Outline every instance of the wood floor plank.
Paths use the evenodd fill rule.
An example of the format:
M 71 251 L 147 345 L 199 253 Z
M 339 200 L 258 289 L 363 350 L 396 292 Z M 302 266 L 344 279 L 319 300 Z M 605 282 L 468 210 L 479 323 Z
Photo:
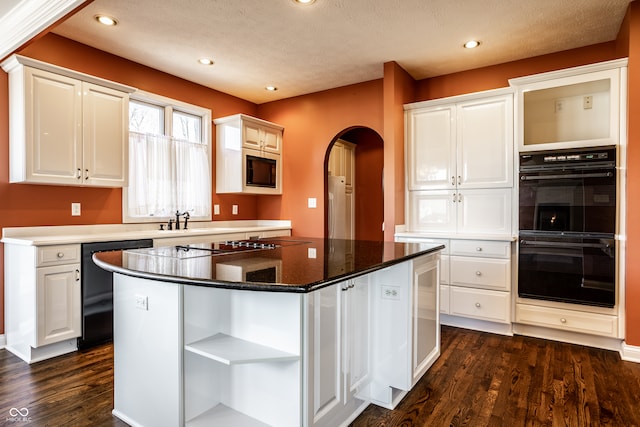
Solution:
M 540 427 L 573 426 L 584 427 L 601 426 L 640 427 L 640 364 L 622 361 L 616 352 L 520 336 L 509 337 L 443 326 L 440 357 L 393 412 L 371 404 L 353 423 L 351 427 L 436 427 L 445 426 L 498 427 L 513 426 Z M 4 349 L 0 351 L 0 426 L 8 416 L 11 408 L 28 408 L 30 422 L 21 423 L 9 421 L 4 425 L 123 427 L 128 425 L 112 416 L 113 400 L 113 349 L 110 344 L 28 365 Z

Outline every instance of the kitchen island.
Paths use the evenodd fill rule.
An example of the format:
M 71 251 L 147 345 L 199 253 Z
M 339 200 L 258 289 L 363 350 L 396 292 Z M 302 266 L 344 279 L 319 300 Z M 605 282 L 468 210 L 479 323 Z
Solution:
M 201 426 L 222 425 L 333 426 L 349 424 L 370 402 L 392 409 L 439 356 L 438 267 L 440 245 L 286 237 L 250 241 L 197 244 L 96 253 L 93 261 L 114 274 L 114 415 L 135 426 Z

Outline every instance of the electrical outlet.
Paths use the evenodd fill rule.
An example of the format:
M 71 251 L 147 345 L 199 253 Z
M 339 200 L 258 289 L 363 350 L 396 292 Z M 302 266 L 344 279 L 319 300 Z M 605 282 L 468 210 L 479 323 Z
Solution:
M 316 208 L 317 206 L 317 199 L 315 198 L 308 198 L 308 208 Z
M 583 99 L 583 109 L 592 109 L 593 105 L 593 97 L 591 96 L 584 96 Z
M 309 259 L 313 259 L 317 258 L 317 253 L 316 248 L 308 248 L 308 257 Z
M 72 203 L 71 204 L 71 215 L 74 216 L 80 216 L 81 214 L 81 204 L 79 203 L 74 202 Z
M 232 214 L 234 215 L 238 215 L 238 205 L 232 205 Z
M 400 288 L 395 286 L 383 285 L 381 288 L 381 297 L 384 299 L 399 300 L 400 298 Z
M 218 204 L 214 204 L 214 215 L 220 215 L 220 205 Z
M 140 295 L 135 294 L 135 307 L 139 309 L 147 311 L 148 309 L 148 296 Z

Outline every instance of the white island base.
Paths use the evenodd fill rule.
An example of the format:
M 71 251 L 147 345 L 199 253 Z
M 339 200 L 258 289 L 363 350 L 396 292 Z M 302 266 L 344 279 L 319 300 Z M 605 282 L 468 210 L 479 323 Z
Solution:
M 114 274 L 114 415 L 133 426 L 346 426 L 372 402 L 392 409 L 440 355 L 438 265 L 439 253 L 431 253 L 307 293 L 253 291 L 180 284 Z

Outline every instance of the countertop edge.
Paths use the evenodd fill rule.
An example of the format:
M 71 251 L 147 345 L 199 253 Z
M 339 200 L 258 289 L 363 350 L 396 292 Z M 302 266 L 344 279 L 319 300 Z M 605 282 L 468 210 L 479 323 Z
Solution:
M 351 279 L 401 263 L 421 256 L 428 255 L 438 252 L 444 249 L 445 245 L 439 245 L 428 249 L 423 250 L 397 258 L 391 260 L 383 261 L 375 266 L 342 275 L 326 281 L 316 282 L 303 285 L 273 284 L 254 284 L 235 282 L 217 281 L 182 277 L 135 271 L 131 270 L 104 262 L 97 258 L 95 253 L 92 257 L 95 264 L 104 269 L 111 272 L 133 277 L 179 284 L 191 285 L 226 289 L 256 291 L 275 292 L 298 293 L 308 293 Z

